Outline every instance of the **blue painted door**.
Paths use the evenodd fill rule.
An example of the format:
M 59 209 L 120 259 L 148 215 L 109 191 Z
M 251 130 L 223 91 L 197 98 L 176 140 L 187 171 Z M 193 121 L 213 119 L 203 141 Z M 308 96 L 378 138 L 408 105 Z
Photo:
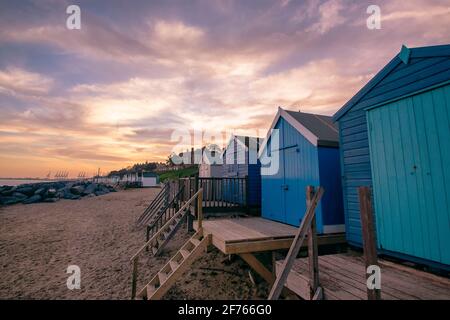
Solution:
M 316 147 L 303 136 L 292 126 L 287 122 L 283 120 L 283 154 L 285 183 L 284 194 L 286 223 L 296 226 L 300 224 L 306 210 L 306 187 L 309 185 L 317 186 L 320 182 L 319 177 L 318 152 Z M 318 221 L 321 221 L 321 211 L 320 206 L 317 210 Z M 321 226 L 318 225 L 318 229 L 321 230 Z
M 368 111 L 369 140 L 371 159 L 378 244 L 381 249 L 450 265 L 450 259 L 450 180 L 450 86 L 448 85 L 388 104 Z
M 286 222 L 285 209 L 285 201 L 283 188 L 285 183 L 284 180 L 284 155 L 279 146 L 272 148 L 272 142 L 270 139 L 267 145 L 267 150 L 271 150 L 269 155 L 272 159 L 272 161 L 278 161 L 278 169 L 275 174 L 261 176 L 262 188 L 261 186 L 262 194 L 261 200 L 262 210 L 262 216 L 269 219 L 282 222 Z M 280 146 L 283 146 L 283 138 L 282 131 L 283 123 L 280 121 L 275 128 L 280 130 L 279 133 Z
M 297 167 L 300 163 L 299 154 L 299 149 L 296 145 L 292 145 L 283 150 L 284 156 L 285 178 L 284 196 L 285 204 L 285 223 L 298 226 L 303 216 L 305 205 L 305 192 L 300 189 L 300 185 L 303 179 L 303 178 L 299 176 L 299 171 Z

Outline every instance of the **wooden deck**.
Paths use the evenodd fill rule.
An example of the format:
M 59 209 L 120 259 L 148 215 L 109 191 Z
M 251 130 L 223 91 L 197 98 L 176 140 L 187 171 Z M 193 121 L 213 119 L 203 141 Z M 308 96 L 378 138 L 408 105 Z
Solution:
M 247 253 L 285 249 L 289 249 L 297 231 L 296 227 L 291 226 L 262 218 L 258 217 L 248 217 L 250 218 L 217 219 L 203 220 L 203 228 L 205 234 L 211 234 L 212 238 L 212 244 L 226 254 L 234 254 Z M 342 232 L 337 234 L 318 235 L 318 245 L 345 243 L 345 236 Z M 193 229 L 197 229 L 196 222 Z
M 423 300 L 450 299 L 450 281 L 449 279 L 383 260 L 379 259 L 378 263 L 381 269 L 381 293 L 382 299 L 391 300 Z M 327 255 L 319 257 L 319 280 L 324 292 L 324 298 L 331 300 L 363 300 L 367 299 L 367 295 L 365 273 L 365 266 L 363 258 L 359 253 L 347 253 L 343 254 Z M 301 259 L 296 259 L 286 282 L 286 286 L 301 297 L 308 300 L 310 296 L 308 282 L 308 261 L 306 257 Z M 282 261 L 277 261 L 276 266 L 278 273 L 281 268 Z

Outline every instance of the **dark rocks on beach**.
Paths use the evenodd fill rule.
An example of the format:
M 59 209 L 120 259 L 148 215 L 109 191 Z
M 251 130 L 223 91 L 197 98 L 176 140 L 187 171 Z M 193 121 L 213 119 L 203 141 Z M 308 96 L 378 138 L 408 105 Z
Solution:
M 40 195 L 34 195 L 22 201 L 23 204 L 29 204 L 33 203 L 40 202 L 42 198 Z
M 11 196 L 0 196 L 0 204 L 5 205 L 10 205 L 15 204 L 20 202 L 21 200 L 15 197 Z
M 33 196 L 37 186 L 33 185 L 23 185 L 25 186 L 20 186 L 15 189 L 15 191 L 26 195 L 29 196 Z
M 57 193 L 56 189 L 52 188 L 50 188 L 46 191 L 45 196 L 45 198 L 51 198 L 55 197 Z
M 0 189 L 0 195 L 3 196 L 11 196 L 14 191 L 15 193 L 15 188 L 10 186 L 2 186 Z
M 34 192 L 35 195 L 39 195 L 42 196 L 46 191 L 46 189 L 44 188 L 39 188 L 35 191 Z
M 100 196 L 106 194 L 104 191 L 98 190 L 93 193 L 97 196 Z
M 86 195 L 93 194 L 96 190 L 98 186 L 97 183 L 92 183 L 87 186 L 86 187 L 83 192 L 83 195 Z
M 28 198 L 26 195 L 18 192 L 14 192 L 12 195 L 12 197 L 14 197 L 20 200 L 19 201 L 19 202 L 24 200 Z
M 76 185 L 78 186 L 74 186 L 70 188 L 70 192 L 75 195 L 81 195 L 84 191 L 84 186 L 80 185 Z
M 79 199 L 81 197 L 80 195 L 76 195 L 72 193 L 68 190 L 65 190 L 63 197 L 64 199 L 75 200 Z
M 0 186 L 0 205 L 10 205 L 18 203 L 29 204 L 39 202 L 55 202 L 61 199 L 65 199 L 76 200 L 82 197 L 94 197 L 117 191 L 112 186 L 101 183 L 97 183 L 89 181 L 59 181 L 57 182 L 47 182 L 28 184 L 17 186 Z

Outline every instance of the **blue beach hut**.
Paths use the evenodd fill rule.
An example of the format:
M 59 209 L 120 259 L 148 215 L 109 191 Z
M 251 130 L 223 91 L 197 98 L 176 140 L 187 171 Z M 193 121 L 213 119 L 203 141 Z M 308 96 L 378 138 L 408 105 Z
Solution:
M 358 246 L 362 245 L 361 225 L 357 190 L 357 186 L 371 186 L 373 190 L 377 242 L 380 252 L 417 262 L 422 262 L 448 269 L 450 264 L 450 163 L 450 45 L 413 48 L 402 47 L 401 51 L 371 80 L 334 115 L 334 120 L 339 123 L 341 152 L 342 178 L 347 236 L 349 243 Z
M 261 179 L 262 183 L 262 217 L 298 227 L 306 209 L 306 186 L 311 185 L 324 187 L 325 193 L 318 206 L 316 213 L 318 233 L 336 233 L 345 231 L 340 176 L 338 130 L 331 117 L 307 113 L 290 111 L 279 108 L 260 151 L 262 171 Z M 276 170 L 268 170 L 270 165 Z M 270 163 L 265 159 L 270 159 Z

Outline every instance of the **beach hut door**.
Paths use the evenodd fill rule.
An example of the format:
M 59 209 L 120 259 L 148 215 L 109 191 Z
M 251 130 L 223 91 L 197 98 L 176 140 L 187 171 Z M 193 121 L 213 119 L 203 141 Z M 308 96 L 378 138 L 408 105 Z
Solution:
M 378 245 L 382 249 L 445 264 L 450 264 L 450 200 L 450 86 L 447 85 L 369 110 L 367 116 L 369 127 L 369 139 Z
M 296 147 L 292 147 L 283 149 L 284 157 L 284 181 L 285 185 L 284 192 L 284 208 L 285 222 L 288 224 L 297 226 L 300 224 L 299 215 L 304 209 L 302 205 L 306 202 L 304 192 L 300 192 L 299 182 L 301 179 L 298 168 L 299 154 Z

